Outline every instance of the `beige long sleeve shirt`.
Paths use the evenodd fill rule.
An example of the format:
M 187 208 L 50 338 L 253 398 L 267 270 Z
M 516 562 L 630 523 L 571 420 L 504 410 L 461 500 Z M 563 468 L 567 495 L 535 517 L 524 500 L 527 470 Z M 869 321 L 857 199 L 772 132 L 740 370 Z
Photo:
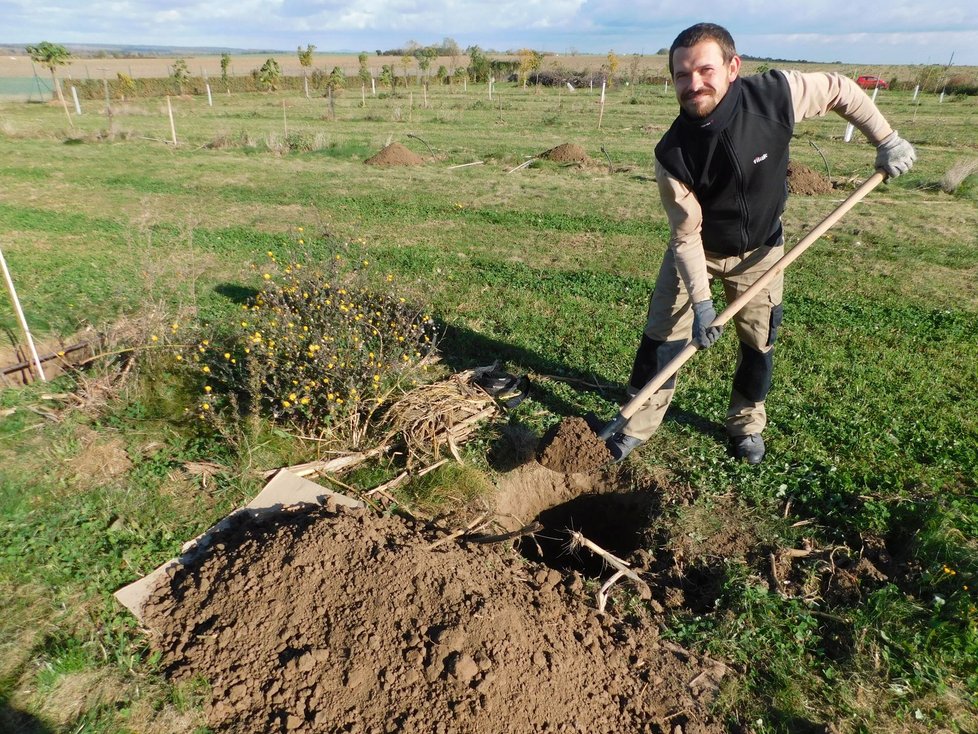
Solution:
M 796 123 L 806 119 L 825 115 L 830 110 L 836 112 L 862 132 L 876 146 L 894 131 L 867 94 L 850 79 L 837 73 L 803 73 L 796 71 L 781 71 L 787 80 L 791 95 Z M 673 249 L 679 273 L 694 303 L 711 298 L 704 250 L 701 237 L 702 211 L 694 193 L 683 183 L 669 174 L 657 160 L 655 164 L 655 172 L 661 198 L 670 226 L 670 238 L 669 247 Z

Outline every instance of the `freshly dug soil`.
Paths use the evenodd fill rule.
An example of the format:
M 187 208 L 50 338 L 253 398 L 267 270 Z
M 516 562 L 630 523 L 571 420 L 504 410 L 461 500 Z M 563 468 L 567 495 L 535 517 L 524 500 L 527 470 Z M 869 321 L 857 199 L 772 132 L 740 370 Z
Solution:
M 586 473 L 594 471 L 610 462 L 612 457 L 605 444 L 583 418 L 571 417 L 563 420 L 548 430 L 541 440 L 538 450 L 538 462 L 554 471 L 566 473 Z
M 565 143 L 539 154 L 539 158 L 561 163 L 581 163 L 588 162 L 590 159 L 587 153 L 581 146 L 571 143 Z
M 399 143 L 394 142 L 384 148 L 373 156 L 364 161 L 367 165 L 388 166 L 406 166 L 419 165 L 423 164 L 424 160 L 412 151 Z
M 814 195 L 832 192 L 832 186 L 830 180 L 820 173 L 800 163 L 789 161 L 787 173 L 789 193 L 801 195 Z
M 433 550 L 419 527 L 395 517 L 381 517 L 367 510 L 289 509 L 271 518 L 243 520 L 213 541 L 210 554 L 178 570 L 153 593 L 144 608 L 144 622 L 152 632 L 170 678 L 180 682 L 202 675 L 212 686 L 205 710 L 208 725 L 218 732 L 409 732 L 494 734 L 498 732 L 675 732 L 677 725 L 684 734 L 718 734 L 727 730 L 707 712 L 723 670 L 658 639 L 655 625 L 629 626 L 593 610 L 593 600 L 582 596 L 582 578 L 527 562 L 503 547 L 449 542 Z

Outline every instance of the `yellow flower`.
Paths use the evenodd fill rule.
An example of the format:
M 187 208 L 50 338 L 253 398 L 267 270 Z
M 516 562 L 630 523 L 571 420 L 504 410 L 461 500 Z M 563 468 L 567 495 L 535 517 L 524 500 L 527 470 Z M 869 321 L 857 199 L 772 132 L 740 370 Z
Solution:
M 210 371 L 210 370 L 209 366 L 205 365 L 202 367 L 202 371 L 205 373 L 209 373 Z
M 297 231 L 302 232 L 304 231 L 304 228 L 300 226 L 298 228 L 297 226 Z
M 304 244 L 304 240 L 300 238 L 298 241 L 299 245 Z
M 300 404 L 305 405 L 309 404 L 310 400 L 308 397 L 304 397 L 300 400 Z
M 212 391 L 212 387 L 208 385 L 205 385 L 204 387 L 204 391 L 207 393 L 211 393 Z
M 282 402 L 282 406 L 286 408 L 287 408 L 291 407 L 291 403 L 287 400 L 283 400 Z
M 297 399 L 297 395 L 294 393 L 290 393 L 289 395 L 289 399 L 292 401 L 294 401 Z
M 209 403 L 206 403 L 206 402 L 201 405 L 201 409 L 205 411 L 209 410 L 211 408 L 210 407 Z
M 362 263 L 364 266 L 368 266 L 369 265 L 369 261 L 365 259 L 365 260 L 362 261 Z
M 182 355 L 176 353 L 175 358 L 178 361 L 182 361 L 183 358 Z
M 271 279 L 271 275 L 268 273 L 263 273 L 263 276 L 262 276 L 265 280 L 269 280 Z
M 231 357 L 230 353 L 229 352 L 225 352 L 223 356 L 224 356 L 225 359 L 230 359 Z
M 158 341 L 158 337 L 156 335 L 152 335 L 151 337 L 151 341 L 156 342 Z

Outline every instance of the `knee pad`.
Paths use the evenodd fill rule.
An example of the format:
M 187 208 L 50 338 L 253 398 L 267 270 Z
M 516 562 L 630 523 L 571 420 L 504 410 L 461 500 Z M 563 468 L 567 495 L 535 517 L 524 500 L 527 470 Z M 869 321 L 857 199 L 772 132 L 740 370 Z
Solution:
M 629 383 L 630 391 L 636 392 L 642 389 L 662 367 L 666 365 L 689 343 L 685 340 L 680 340 L 664 342 L 651 339 L 644 334 L 635 358 Z M 675 385 L 675 374 L 661 387 L 665 389 L 673 389 Z
M 754 349 L 741 341 L 740 346 L 740 363 L 736 371 L 733 384 L 734 388 L 745 398 L 754 402 L 763 402 L 770 389 L 772 381 L 774 348 L 762 353 Z

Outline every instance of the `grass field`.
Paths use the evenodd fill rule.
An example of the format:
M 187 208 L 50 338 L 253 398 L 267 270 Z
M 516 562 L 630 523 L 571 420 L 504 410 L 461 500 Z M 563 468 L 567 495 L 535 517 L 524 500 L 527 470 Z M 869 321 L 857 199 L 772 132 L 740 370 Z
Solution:
M 101 360 L 100 373 L 0 391 L 0 729 L 27 732 L 201 732 L 201 686 L 170 687 L 135 622 L 110 594 L 173 555 L 182 544 L 255 493 L 262 470 L 304 460 L 318 449 L 270 426 L 223 436 L 197 421 L 195 389 L 173 361 L 174 319 L 195 334 L 227 331 L 239 318 L 242 296 L 260 286 L 269 251 L 279 259 L 366 261 L 364 277 L 427 305 L 445 333 L 441 346 L 447 365 L 457 370 L 494 361 L 533 377 L 533 395 L 507 421 L 538 432 L 567 415 L 615 415 L 620 390 L 586 388 L 581 383 L 618 386 L 627 378 L 668 231 L 652 176 L 652 149 L 675 115 L 672 91 L 645 86 L 611 89 L 600 125 L 598 93 L 497 85 L 491 101 L 485 85 L 376 97 L 346 90 L 335 101 L 278 94 L 173 98 L 176 147 L 163 99 L 85 105 L 70 127 L 62 109 L 53 104 L 0 105 L 0 242 L 32 328 L 41 340 L 85 338 L 83 329 L 115 327 L 140 356 L 133 371 L 93 398 L 93 383 L 108 385 L 117 363 Z M 831 722 L 840 732 L 977 731 L 978 697 L 978 541 L 978 177 L 941 188 L 948 171 L 978 158 L 978 98 L 883 92 L 877 102 L 890 121 L 919 151 L 913 171 L 875 191 L 793 266 L 786 279 L 785 315 L 769 407 L 769 458 L 758 468 L 732 463 L 720 436 L 736 345 L 729 334 L 684 369 L 671 417 L 634 463 L 684 499 L 667 505 L 661 519 L 666 536 L 691 538 L 700 549 L 688 570 L 717 586 L 709 607 L 676 607 L 666 619 L 672 639 L 731 662 L 741 674 L 720 699 L 733 731 L 800 732 Z M 840 184 L 831 195 L 790 198 L 785 223 L 788 244 L 800 239 L 870 172 L 875 150 L 861 139 L 843 143 L 844 121 L 831 115 L 799 125 L 792 156 Z M 765 578 L 768 555 L 804 544 L 819 551 L 796 565 L 790 593 L 778 594 Z M 738 560 L 713 551 L 717 510 L 734 506 L 732 531 L 749 540 L 751 552 Z M 423 166 L 384 169 L 362 162 L 394 140 L 428 159 Z M 577 167 L 542 161 L 510 173 L 529 158 L 567 141 L 584 146 L 593 162 Z M 492 475 L 487 449 L 499 438 L 498 426 L 467 446 L 466 459 Z M 6 301 L 0 299 L 0 326 L 13 338 L 18 325 Z M 378 483 L 391 468 L 380 465 L 344 481 Z M 187 462 L 214 462 L 223 468 L 214 476 L 187 473 Z

